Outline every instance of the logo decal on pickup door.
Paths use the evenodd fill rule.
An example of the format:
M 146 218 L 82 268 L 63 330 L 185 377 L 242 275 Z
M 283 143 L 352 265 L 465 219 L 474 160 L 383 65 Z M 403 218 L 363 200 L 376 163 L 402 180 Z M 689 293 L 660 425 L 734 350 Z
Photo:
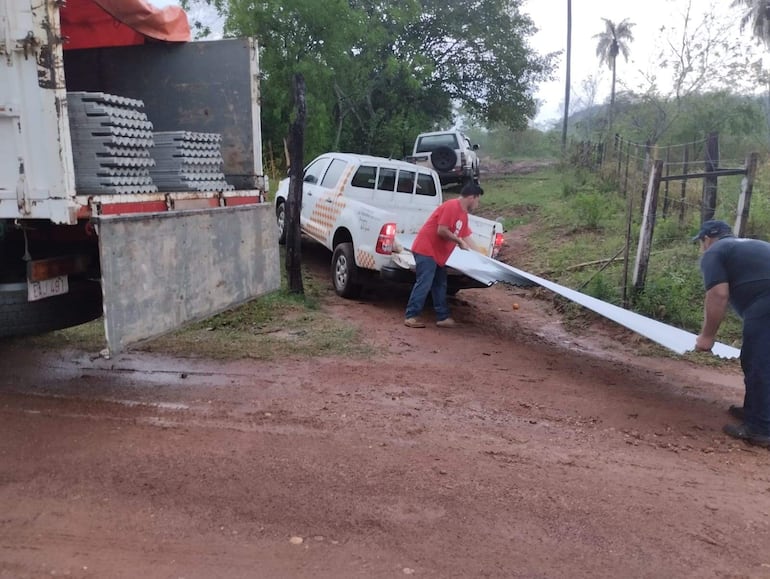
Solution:
M 323 195 L 317 202 L 311 214 L 306 228 L 311 236 L 316 237 L 323 240 L 327 239 L 337 223 L 339 217 L 346 205 L 346 201 L 343 192 L 346 184 L 355 166 L 349 165 L 343 174 L 336 189 L 329 195 Z

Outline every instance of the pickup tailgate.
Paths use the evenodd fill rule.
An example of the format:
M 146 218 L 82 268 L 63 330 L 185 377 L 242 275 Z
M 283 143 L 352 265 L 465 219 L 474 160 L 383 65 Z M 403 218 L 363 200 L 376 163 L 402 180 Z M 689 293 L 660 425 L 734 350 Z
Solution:
M 132 343 L 164 334 L 188 322 L 200 320 L 280 287 L 280 270 L 273 211 L 269 204 L 197 210 L 98 217 L 106 336 L 110 353 L 117 353 Z

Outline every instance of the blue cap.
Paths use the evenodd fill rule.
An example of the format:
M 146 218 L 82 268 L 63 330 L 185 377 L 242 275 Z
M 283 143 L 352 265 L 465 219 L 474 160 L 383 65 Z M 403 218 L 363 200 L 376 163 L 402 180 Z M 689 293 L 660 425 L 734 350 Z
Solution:
M 693 242 L 702 240 L 707 237 L 712 238 L 719 238 L 727 236 L 734 236 L 731 227 L 723 221 L 717 220 L 707 220 L 702 225 L 699 232 L 692 240 Z

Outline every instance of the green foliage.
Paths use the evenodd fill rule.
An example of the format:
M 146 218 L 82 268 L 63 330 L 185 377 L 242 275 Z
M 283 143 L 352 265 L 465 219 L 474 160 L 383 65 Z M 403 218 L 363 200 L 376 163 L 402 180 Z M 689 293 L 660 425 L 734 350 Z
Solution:
M 616 283 L 612 281 L 609 275 L 602 272 L 596 275 L 592 278 L 584 289 L 589 295 L 606 302 L 616 304 L 620 304 L 622 296 Z
M 598 192 L 585 192 L 577 195 L 572 202 L 575 215 L 574 225 L 578 228 L 599 231 L 603 228 L 603 224 L 612 216 L 616 209 L 615 204 L 609 202 L 611 198 Z
M 471 141 L 480 145 L 482 157 L 491 157 L 498 160 L 507 161 L 527 159 L 557 159 L 561 156 L 559 136 L 556 132 L 545 132 L 532 128 L 517 131 L 501 126 L 486 130 L 470 128 L 467 133 Z
M 634 309 L 640 313 L 676 326 L 697 331 L 702 320 L 702 305 L 704 292 L 697 260 L 691 260 L 674 263 L 664 269 L 665 275 L 650 275 L 646 282 L 644 290 L 634 295 Z
M 226 34 L 230 36 L 255 36 L 261 44 L 263 138 L 265 145 L 281 151 L 293 111 L 291 81 L 294 73 L 303 73 L 307 88 L 306 156 L 310 158 L 321 152 L 332 149 L 400 157 L 407 152 L 417 133 L 434 127 L 451 125 L 454 105 L 459 104 L 467 118 L 490 125 L 501 124 L 522 130 L 537 111 L 531 87 L 551 74 L 553 55 L 540 56 L 531 49 L 527 40 L 536 31 L 531 20 L 518 9 L 523 0 L 459 0 L 449 3 L 437 0 L 330 0 L 319 4 L 317 0 L 204 0 L 226 14 Z

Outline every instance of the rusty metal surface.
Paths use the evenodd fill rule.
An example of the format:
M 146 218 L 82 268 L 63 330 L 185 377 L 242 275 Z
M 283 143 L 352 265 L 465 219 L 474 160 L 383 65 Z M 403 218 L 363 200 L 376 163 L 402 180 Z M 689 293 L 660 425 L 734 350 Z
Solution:
M 476 252 L 456 249 L 451 255 L 447 265 L 489 286 L 495 283 L 502 282 L 518 286 L 535 285 L 541 286 L 605 317 L 679 354 L 694 350 L 696 335 L 689 332 L 608 303 L 482 255 Z M 717 342 L 711 351 L 716 355 L 723 358 L 736 358 L 741 354 L 739 349 Z M 410 248 L 415 236 L 399 236 L 398 240 L 406 249 Z
M 132 343 L 163 334 L 186 323 L 204 318 L 279 288 L 280 274 L 277 234 L 272 207 L 268 204 L 228 208 L 104 217 L 98 218 L 106 335 L 110 352 L 117 353 Z

